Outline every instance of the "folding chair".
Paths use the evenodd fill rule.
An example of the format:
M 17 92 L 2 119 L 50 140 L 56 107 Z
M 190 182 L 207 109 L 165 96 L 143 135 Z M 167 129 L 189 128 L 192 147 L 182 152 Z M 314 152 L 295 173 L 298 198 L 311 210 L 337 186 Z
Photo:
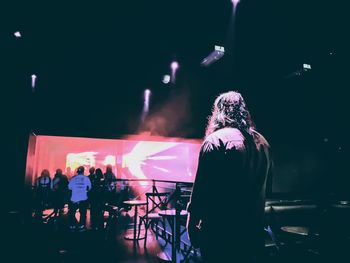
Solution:
M 147 202 L 146 207 L 146 211 L 145 215 L 139 217 L 140 219 L 139 223 L 138 238 L 140 238 L 140 232 L 142 224 L 144 224 L 145 229 L 144 244 L 146 247 L 147 239 L 148 229 L 152 224 L 156 223 L 156 227 L 158 227 L 158 221 L 162 219 L 162 218 L 158 213 L 157 211 L 167 209 L 168 202 L 168 198 L 170 194 L 169 192 L 164 192 L 166 193 L 146 193 L 146 200 Z M 158 238 L 158 231 L 156 231 L 156 238 Z

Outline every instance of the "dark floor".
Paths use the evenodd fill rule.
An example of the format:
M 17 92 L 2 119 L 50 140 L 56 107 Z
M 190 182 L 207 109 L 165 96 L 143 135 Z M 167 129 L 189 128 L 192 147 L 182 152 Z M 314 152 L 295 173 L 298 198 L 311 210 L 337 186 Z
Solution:
M 146 247 L 143 240 L 135 242 L 126 239 L 124 237 L 133 231 L 132 227 L 133 211 L 121 213 L 117 219 L 108 220 L 107 214 L 103 229 L 95 230 L 91 228 L 88 211 L 87 224 L 86 231 L 70 230 L 66 213 L 56 219 L 52 218 L 44 221 L 36 219 L 32 217 L 25 218 L 15 211 L 6 214 L 5 227 L 4 232 L 5 250 L 10 262 L 23 262 L 24 258 L 27 262 L 101 262 L 105 261 L 112 262 L 161 262 L 160 255 L 167 256 L 171 255 L 171 246 L 164 241 L 161 237 L 156 238 L 153 232 L 150 229 Z M 200 262 L 200 257 L 196 259 L 192 259 L 188 262 Z M 51 210 L 45 210 L 44 215 L 50 214 Z M 183 259 L 183 254 L 180 253 L 178 257 Z M 143 228 L 140 236 L 144 234 Z M 79 212 L 76 217 L 79 218 Z
M 46 223 L 35 219 L 30 216 L 26 218 L 15 211 L 6 214 L 3 224 L 3 245 L 4 250 L 2 262 L 87 262 L 160 262 L 158 255 L 162 252 L 170 253 L 170 244 L 164 247 L 165 241 L 161 238 L 155 239 L 154 233 L 150 235 L 145 249 L 143 240 L 136 243 L 123 239 L 127 232 L 131 231 L 132 211 L 121 214 L 115 221 L 106 222 L 104 229 L 97 231 L 90 228 L 88 219 L 88 230 L 81 232 L 69 230 L 67 216 L 63 215 L 59 220 L 50 220 Z M 280 237 L 279 249 L 276 248 L 275 244 L 267 234 L 266 250 L 267 258 L 262 262 L 350 262 L 350 236 L 330 231 L 321 238 L 319 234 L 313 235 Z M 189 262 L 200 262 L 200 256 L 193 256 Z

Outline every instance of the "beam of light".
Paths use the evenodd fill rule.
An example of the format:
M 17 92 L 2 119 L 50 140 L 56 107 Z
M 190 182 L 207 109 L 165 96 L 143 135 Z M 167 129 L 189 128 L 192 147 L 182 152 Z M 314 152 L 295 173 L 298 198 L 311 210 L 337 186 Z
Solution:
M 143 172 L 141 166 L 143 162 L 138 162 L 138 160 L 136 159 L 128 158 L 130 159 L 126 159 L 125 162 L 128 163 L 128 168 L 131 173 L 132 174 L 138 179 L 147 179 L 146 175 Z M 143 181 L 139 182 L 140 186 L 147 186 L 148 184 L 148 182 L 141 182 Z
M 138 179 L 145 179 L 148 177 L 144 173 L 141 167 L 147 165 L 145 161 L 154 155 L 161 152 L 173 147 L 177 145 L 177 143 L 169 142 L 165 143 L 153 142 L 141 142 L 143 141 L 137 143 L 131 151 L 123 156 L 123 167 L 127 167 L 131 173 Z M 140 185 L 143 186 L 147 184 L 141 182 Z M 158 169 L 159 171 L 159 166 Z
M 177 61 L 173 61 L 171 64 L 171 69 L 173 70 L 177 70 L 179 66 L 179 65 Z
M 149 157 L 146 159 L 151 160 L 173 160 L 179 158 L 176 156 L 152 156 L 154 157 Z
M 149 104 L 151 92 L 149 89 L 146 89 L 144 92 L 144 112 L 148 112 L 149 110 Z
M 169 173 L 171 172 L 167 169 L 160 167 L 156 166 L 152 166 L 153 168 L 161 171 L 165 173 Z
M 237 6 L 240 1 L 241 0 L 231 0 L 231 3 L 232 1 L 234 12 Z
M 171 64 L 171 82 L 174 84 L 176 80 L 176 74 L 177 70 L 179 67 L 179 65 L 177 61 L 173 61 Z
M 32 91 L 36 90 L 35 89 L 36 82 L 37 76 L 34 74 L 32 74 L 31 77 L 31 83 Z
M 149 107 L 151 92 L 149 89 L 146 89 L 144 92 L 144 102 L 143 109 L 141 117 L 141 122 L 142 124 L 145 120 L 146 116 L 147 115 L 149 111 Z
M 238 0 L 231 0 L 232 4 L 232 11 L 229 20 L 228 26 L 224 43 L 224 45 L 226 48 L 226 53 L 232 57 L 231 60 L 235 60 L 233 51 L 235 48 L 236 42 L 235 38 L 236 34 L 236 18 L 237 8 L 240 1 Z
M 179 143 L 173 142 L 165 142 L 159 143 L 161 142 L 144 141 L 140 141 L 135 145 L 133 149 L 129 154 L 136 155 L 140 155 L 144 157 L 146 159 L 145 157 L 151 156 L 171 148 L 177 145 Z

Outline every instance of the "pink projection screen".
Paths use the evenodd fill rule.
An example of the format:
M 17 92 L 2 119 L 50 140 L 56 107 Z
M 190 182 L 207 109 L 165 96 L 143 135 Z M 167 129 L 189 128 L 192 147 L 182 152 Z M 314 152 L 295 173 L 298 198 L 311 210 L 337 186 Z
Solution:
M 197 166 L 198 156 L 201 144 L 201 140 L 190 140 L 184 139 L 136 135 L 134 136 L 129 136 L 123 139 L 103 139 L 70 137 L 48 136 L 36 136 L 35 141 L 34 154 L 27 158 L 27 172 L 28 166 L 32 166 L 31 181 L 32 185 L 35 180 L 40 174 L 43 169 L 48 169 L 52 178 L 57 168 L 61 168 L 68 177 L 73 175 L 76 168 L 81 165 L 85 167 L 87 175 L 89 167 L 101 168 L 104 173 L 107 165 L 112 165 L 113 171 L 119 179 L 150 179 L 189 182 L 194 182 Z

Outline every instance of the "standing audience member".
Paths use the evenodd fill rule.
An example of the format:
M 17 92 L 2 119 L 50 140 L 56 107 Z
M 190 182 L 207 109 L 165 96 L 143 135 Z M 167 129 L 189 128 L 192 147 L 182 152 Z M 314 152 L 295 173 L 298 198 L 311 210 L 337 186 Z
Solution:
M 98 229 L 102 227 L 103 219 L 103 193 L 104 189 L 103 176 L 102 170 L 98 167 L 94 173 L 91 173 L 91 167 L 90 169 L 90 173 L 89 178 L 91 182 L 92 186 L 92 188 L 90 192 L 89 191 L 90 208 L 90 212 L 92 228 L 97 230 Z
M 42 217 L 43 211 L 48 205 L 49 204 L 49 200 L 51 189 L 51 180 L 49 171 L 47 169 L 43 169 L 41 173 L 40 177 L 38 177 L 35 183 L 36 203 L 36 207 L 35 216 L 38 217 Z
M 73 176 L 69 182 L 68 188 L 71 190 L 71 196 L 70 200 L 69 209 L 70 229 L 75 229 L 78 222 L 78 226 L 79 230 L 84 230 L 86 226 L 86 218 L 88 202 L 87 200 L 88 198 L 87 194 L 90 189 L 91 191 L 91 182 L 88 177 L 84 175 L 84 167 L 80 166 L 77 170 L 77 175 Z M 80 216 L 80 220 L 81 221 L 77 222 L 75 215 L 77 209 L 79 209 Z
M 190 213 L 188 224 L 189 237 L 193 246 L 200 247 L 203 262 L 226 262 L 237 262 L 242 263 L 263 262 L 263 253 L 264 243 L 263 226 L 266 186 L 267 179 L 271 174 L 272 161 L 270 153 L 270 147 L 267 141 L 261 134 L 257 132 L 243 98 L 239 92 L 229 91 L 216 98 L 206 131 L 206 136 L 200 151 L 197 172 L 190 203 L 188 209 Z M 227 220 L 225 225 L 221 226 L 223 218 L 217 215 L 225 210 Z M 218 175 L 222 180 L 219 187 L 213 187 L 213 183 Z M 208 206 L 213 203 L 213 197 L 217 199 L 215 203 L 215 210 Z M 228 214 L 228 211 L 235 211 L 232 213 Z
M 117 202 L 116 197 L 116 182 L 117 180 L 115 175 L 112 171 L 112 167 L 111 165 L 107 165 L 105 174 L 104 175 L 104 179 L 106 190 L 106 201 L 111 204 L 115 204 Z
M 66 202 L 66 198 L 68 189 L 68 180 L 67 176 L 63 174 L 61 169 L 57 169 L 53 179 L 52 182 L 53 203 L 54 207 L 54 214 L 55 216 L 59 216 L 62 214 L 64 206 Z
M 95 173 L 95 167 L 90 167 L 89 170 L 89 175 L 88 176 L 91 182 L 92 177 L 94 177 Z

